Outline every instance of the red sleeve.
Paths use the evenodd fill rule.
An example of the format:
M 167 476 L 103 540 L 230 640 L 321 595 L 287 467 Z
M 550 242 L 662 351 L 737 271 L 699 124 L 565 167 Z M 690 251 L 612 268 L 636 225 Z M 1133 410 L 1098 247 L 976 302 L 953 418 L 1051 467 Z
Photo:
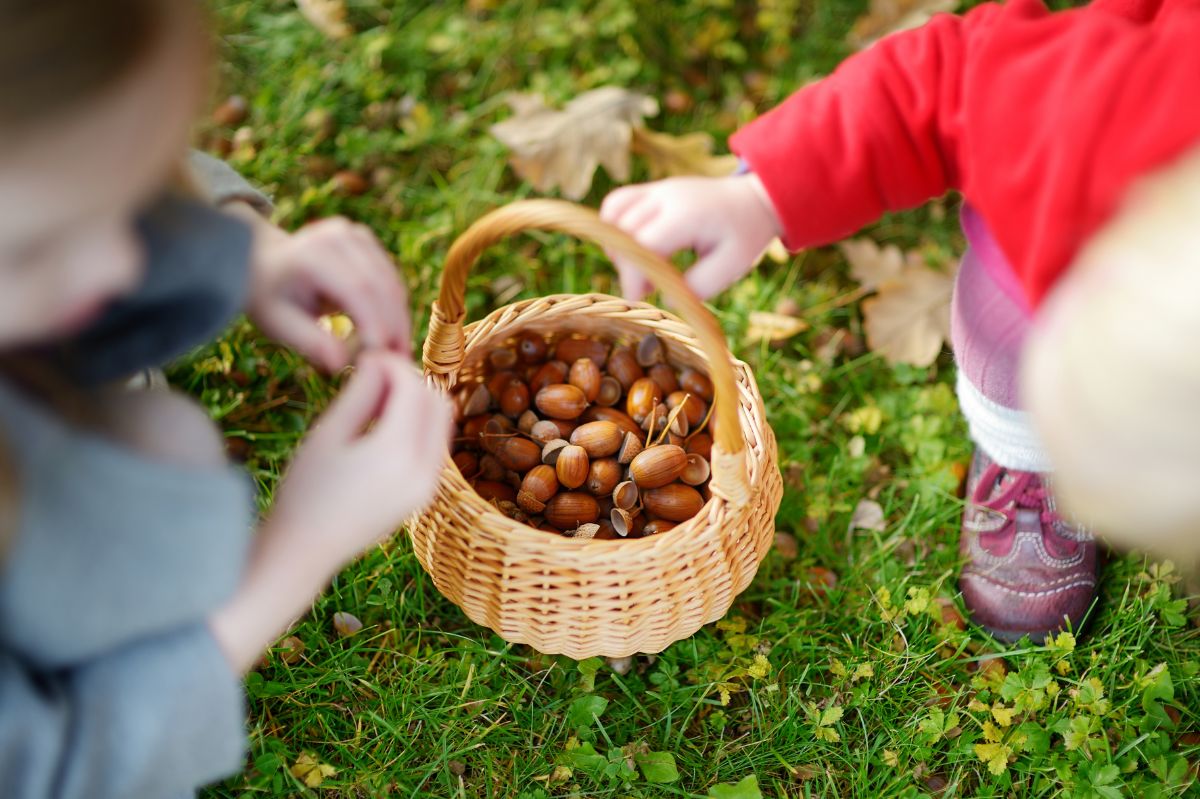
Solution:
M 984 217 L 1035 306 L 1065 269 L 1079 246 L 1113 213 L 1129 183 L 1182 154 L 1200 139 L 1200 0 L 1106 0 L 1102 6 L 1051 14 L 1035 0 L 1014 0 L 1005 6 L 981 6 L 962 18 L 937 17 L 922 29 L 893 36 L 844 63 L 834 75 L 803 90 L 735 136 L 730 144 L 762 178 L 784 224 L 787 244 L 798 247 L 837 240 L 887 211 L 911 207 L 955 187 Z

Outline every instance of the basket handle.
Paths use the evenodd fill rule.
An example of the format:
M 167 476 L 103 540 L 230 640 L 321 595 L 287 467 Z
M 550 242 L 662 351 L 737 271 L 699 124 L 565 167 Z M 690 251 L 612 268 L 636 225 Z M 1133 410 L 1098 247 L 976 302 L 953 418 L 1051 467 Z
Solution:
M 594 243 L 636 265 L 644 273 L 695 332 L 710 363 L 715 395 L 715 414 L 718 420 L 712 461 L 714 493 L 737 505 L 749 500 L 749 487 L 745 464 L 745 447 L 738 416 L 738 396 L 732 359 L 717 321 L 685 284 L 675 267 L 661 256 L 644 247 L 626 233 L 600 219 L 594 210 L 561 200 L 539 199 L 514 202 L 484 215 L 456 239 L 449 250 L 437 300 L 433 304 L 428 335 L 423 348 L 424 365 L 432 373 L 453 374 L 462 366 L 464 358 L 465 291 L 469 271 L 484 251 L 497 242 L 526 230 L 560 231 Z

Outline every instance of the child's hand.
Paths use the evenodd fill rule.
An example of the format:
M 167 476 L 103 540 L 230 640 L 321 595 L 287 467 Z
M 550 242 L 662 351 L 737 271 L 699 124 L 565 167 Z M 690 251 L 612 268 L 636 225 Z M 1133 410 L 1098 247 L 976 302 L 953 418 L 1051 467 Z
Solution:
M 781 227 L 761 181 L 753 173 L 722 178 L 675 178 L 618 189 L 607 196 L 599 212 L 604 220 L 621 228 L 646 247 L 666 257 L 682 250 L 694 249 L 699 259 L 686 275 L 686 282 L 699 297 L 708 298 L 729 286 L 747 273 L 772 240 L 780 235 Z M 642 299 L 652 288 L 644 276 L 629 264 L 614 258 L 624 295 L 631 300 Z
M 266 334 L 298 350 L 321 367 L 331 372 L 344 368 L 353 358 L 347 344 L 320 326 L 316 318 L 332 309 L 342 310 L 352 318 L 360 344 L 364 349 L 385 349 L 408 354 L 410 350 L 410 320 L 407 296 L 390 256 L 368 228 L 339 217 L 322 220 L 289 235 L 252 212 L 238 215 L 250 219 L 255 235 L 249 315 Z

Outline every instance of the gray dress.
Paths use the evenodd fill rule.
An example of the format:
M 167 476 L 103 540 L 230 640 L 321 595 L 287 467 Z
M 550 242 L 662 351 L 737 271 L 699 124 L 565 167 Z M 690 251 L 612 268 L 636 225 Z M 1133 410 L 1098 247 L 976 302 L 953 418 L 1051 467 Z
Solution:
M 234 591 L 246 556 L 255 512 L 249 478 L 230 465 L 207 469 L 165 463 L 73 426 L 34 401 L 14 385 L 0 379 L 0 424 L 18 479 L 16 536 L 0 561 L 0 797 L 6 799 L 63 798 L 130 799 L 189 796 L 200 786 L 239 770 L 244 756 L 244 701 L 240 683 L 209 632 L 205 619 Z M 148 270 L 142 285 L 71 342 L 44 353 L 82 385 L 102 383 L 164 361 L 216 335 L 243 305 L 250 236 L 246 226 L 195 201 L 166 197 L 145 215 L 139 226 L 148 251 Z M 259 206 L 267 202 L 220 163 L 201 160 L 199 165 L 220 197 L 239 196 Z M 211 424 L 197 406 L 197 424 Z

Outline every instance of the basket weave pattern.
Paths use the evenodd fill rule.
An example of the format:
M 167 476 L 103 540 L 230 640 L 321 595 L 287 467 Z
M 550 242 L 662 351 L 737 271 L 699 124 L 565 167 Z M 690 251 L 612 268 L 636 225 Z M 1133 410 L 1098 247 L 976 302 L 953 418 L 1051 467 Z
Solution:
M 436 587 L 473 621 L 488 627 L 510 642 L 529 644 L 540 651 L 580 659 L 593 656 L 621 657 L 640 652 L 657 652 L 722 616 L 750 582 L 773 539 L 774 519 L 782 493 L 774 436 L 765 419 L 762 400 L 749 367 L 720 350 L 730 368 L 716 369 L 692 326 L 654 306 L 603 295 L 554 295 L 511 304 L 462 329 L 460 304 L 426 344 L 427 376 L 442 391 L 480 374 L 486 353 L 528 331 L 557 335 L 583 334 L 614 343 L 635 342 L 651 331 L 663 341 L 671 364 L 695 367 L 713 375 L 719 399 L 735 397 L 736 411 L 725 411 L 724 420 L 736 420 L 735 430 L 717 429 L 712 496 L 697 516 L 662 535 L 630 540 L 576 540 L 533 529 L 508 518 L 479 496 L 447 456 L 434 503 L 409 526 L 417 559 L 432 576 Z M 536 228 L 566 230 L 625 252 L 638 246 L 612 229 L 580 229 L 580 224 L 601 225 L 589 211 L 559 201 L 531 201 L 512 205 L 481 219 L 463 238 L 476 234 L 486 243 L 471 248 L 463 272 L 489 243 L 518 229 Z M 689 294 L 688 318 L 703 314 L 710 341 L 717 323 Z M 670 294 L 687 293 L 673 268 L 656 256 L 640 250 L 638 260 L 656 259 L 679 283 Z M 434 315 L 446 320 L 446 306 L 440 299 Z M 496 216 L 510 224 L 487 226 Z

